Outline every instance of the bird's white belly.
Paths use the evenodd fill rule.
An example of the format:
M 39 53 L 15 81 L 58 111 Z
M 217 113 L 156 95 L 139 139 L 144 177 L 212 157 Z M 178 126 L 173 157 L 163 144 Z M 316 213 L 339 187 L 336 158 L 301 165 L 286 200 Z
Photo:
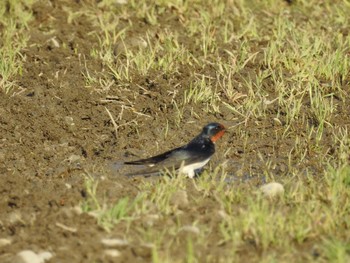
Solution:
M 187 175 L 189 178 L 193 178 L 195 175 L 195 170 L 202 168 L 203 166 L 209 162 L 210 158 L 209 158 L 205 160 L 204 161 L 187 165 L 182 166 L 179 170 L 180 173 L 187 174 Z

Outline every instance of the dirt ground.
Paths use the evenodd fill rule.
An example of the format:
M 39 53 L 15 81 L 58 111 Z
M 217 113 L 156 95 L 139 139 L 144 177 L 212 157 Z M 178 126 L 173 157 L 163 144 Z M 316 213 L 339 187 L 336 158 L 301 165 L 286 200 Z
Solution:
M 84 179 L 88 175 L 98 178 L 104 178 L 99 185 L 99 195 L 104 196 L 110 202 L 126 196 L 133 198 L 137 195 L 140 181 L 124 177 L 127 168 L 110 168 L 113 163 L 151 155 L 180 145 L 188 141 L 200 131 L 202 126 L 211 121 L 223 122 L 228 128 L 242 120 L 223 107 L 220 113 L 206 113 L 201 105 L 193 105 L 199 117 L 192 117 L 190 110 L 186 110 L 180 125 L 176 125 L 173 117 L 175 113 L 169 94 L 177 83 L 182 83 L 176 88 L 180 94 L 186 88 L 187 80 L 186 67 L 182 68 L 177 76 L 170 77 L 154 72 L 145 77 L 135 76 L 134 81 L 127 86 L 118 85 L 117 81 L 107 90 L 100 90 L 96 87 L 88 87 L 84 74 L 87 64 L 91 73 L 97 75 L 105 69 L 100 61 L 90 55 L 91 48 L 99 44 L 95 35 L 91 34 L 95 29 L 91 22 L 83 15 L 68 24 L 64 6 L 77 11 L 80 7 L 79 1 L 39 1 L 34 7 L 34 19 L 31 23 L 29 46 L 23 53 L 25 60 L 22 76 L 18 80 L 19 90 L 0 100 L 0 190 L 1 194 L 0 209 L 0 237 L 11 239 L 11 246 L 0 247 L 0 262 L 11 262 L 11 257 L 20 250 L 29 249 L 36 251 L 46 250 L 54 251 L 54 257 L 47 262 L 109 262 L 101 252 L 104 248 L 98 240 L 110 236 L 123 238 L 125 234 L 117 231 L 124 226 L 118 226 L 109 234 L 98 225 L 95 218 L 84 213 L 75 212 L 71 208 L 79 206 L 86 197 Z M 229 173 L 260 173 L 259 161 L 253 164 L 246 161 L 255 157 L 258 150 L 265 157 L 274 157 L 276 175 L 283 176 L 288 164 L 287 154 L 295 143 L 292 137 L 282 142 L 274 141 L 274 135 L 279 128 L 272 118 L 265 119 L 255 119 L 247 122 L 244 127 L 250 134 L 249 150 L 242 152 L 244 142 L 238 139 L 235 129 L 230 130 L 217 145 L 217 152 L 212 162 L 211 168 L 226 161 Z M 122 253 L 117 262 L 149 262 L 151 258 L 149 251 L 137 251 L 137 241 L 129 245 L 119 248 Z M 211 203 L 209 199 L 203 201 L 203 215 L 193 215 L 189 207 L 182 220 L 206 220 Z M 304 161 L 295 165 L 320 169 L 316 157 L 310 151 Z M 348 121 L 349 106 L 339 103 L 340 113 L 334 123 Z M 116 117 L 123 111 L 123 119 L 117 119 L 118 130 L 117 135 L 106 108 Z M 138 34 L 148 25 L 139 20 L 133 33 Z M 119 102 L 130 103 L 141 115 L 122 107 Z M 170 120 L 168 136 L 164 139 L 165 120 Z M 329 155 L 333 152 L 332 142 L 325 139 L 324 143 L 329 145 Z M 78 229 L 76 231 L 66 231 L 60 224 Z M 272 106 L 267 112 L 273 116 L 276 111 Z M 256 69 L 252 66 L 245 74 L 252 74 Z M 155 227 L 162 228 L 162 220 Z M 137 119 L 137 125 L 133 123 L 127 123 Z M 221 253 L 220 248 L 212 253 Z

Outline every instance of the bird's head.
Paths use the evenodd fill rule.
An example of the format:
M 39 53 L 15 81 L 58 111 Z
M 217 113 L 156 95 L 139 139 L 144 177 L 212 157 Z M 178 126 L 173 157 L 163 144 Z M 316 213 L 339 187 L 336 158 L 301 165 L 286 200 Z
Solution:
M 225 128 L 222 124 L 218 123 L 210 123 L 203 128 L 202 132 L 202 136 L 209 138 L 214 144 L 218 139 L 222 137 L 225 132 Z

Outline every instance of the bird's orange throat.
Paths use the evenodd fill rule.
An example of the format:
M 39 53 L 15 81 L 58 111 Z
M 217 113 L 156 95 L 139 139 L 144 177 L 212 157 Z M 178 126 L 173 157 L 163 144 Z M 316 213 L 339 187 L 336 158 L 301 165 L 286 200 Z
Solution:
M 222 130 L 220 131 L 216 134 L 210 138 L 213 143 L 214 143 L 224 135 L 225 131 L 226 130 Z

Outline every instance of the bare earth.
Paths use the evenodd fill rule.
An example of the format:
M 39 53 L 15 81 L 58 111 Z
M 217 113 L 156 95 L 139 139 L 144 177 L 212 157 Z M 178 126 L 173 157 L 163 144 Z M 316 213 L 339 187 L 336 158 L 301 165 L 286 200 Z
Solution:
M 185 64 L 177 73 L 170 76 L 154 71 L 145 77 L 135 75 L 131 84 L 121 85 L 111 76 L 111 87 L 105 90 L 97 85 L 89 85 L 84 75 L 87 71 L 95 77 L 106 73 L 101 61 L 90 56 L 91 49 L 99 45 L 98 38 L 93 33 L 96 28 L 83 14 L 68 24 L 66 8 L 76 12 L 81 7 L 79 1 L 56 1 L 50 6 L 40 1 L 34 7 L 34 19 L 30 25 L 30 37 L 28 48 L 23 51 L 25 59 L 23 72 L 17 83 L 20 89 L 0 100 L 0 194 L 0 237 L 11 240 L 11 246 L 0 246 L 0 262 L 10 262 L 13 255 L 22 250 L 50 251 L 55 255 L 49 262 L 151 262 L 151 249 L 132 236 L 133 230 L 144 226 L 146 220 L 141 218 L 129 228 L 125 222 L 120 222 L 108 232 L 101 227 L 93 216 L 83 213 L 78 209 L 87 197 L 85 182 L 87 176 L 99 179 L 98 196 L 109 204 L 128 196 L 132 201 L 139 192 L 139 186 L 145 182 L 157 182 L 158 178 L 128 178 L 122 175 L 131 169 L 118 165 L 121 161 L 150 156 L 186 143 L 201 131 L 202 126 L 212 121 L 220 122 L 230 128 L 243 120 L 223 106 L 219 113 L 208 113 L 200 103 L 184 109 L 182 121 L 177 125 L 175 119 L 176 110 L 171 102 L 181 98 L 180 94 L 187 88 L 189 75 Z M 249 131 L 249 143 L 243 152 L 245 142 L 239 139 L 236 128 L 230 129 L 216 145 L 217 152 L 208 167 L 208 171 L 225 162 L 228 173 L 244 178 L 257 174 L 263 174 L 263 168 L 257 153 L 272 160 L 276 176 L 284 176 L 288 165 L 288 154 L 295 141 L 287 136 L 284 141 L 275 141 L 275 134 L 284 132 L 273 118 L 278 108 L 272 103 L 267 109 L 266 118 L 248 120 L 239 125 L 239 130 Z M 183 213 L 170 215 L 151 224 L 154 229 L 161 229 L 178 221 L 191 223 L 197 221 L 213 226 L 218 222 L 214 198 L 209 194 L 195 208 L 188 204 L 181 208 Z M 106 248 L 99 240 L 109 237 L 124 239 L 128 228 L 128 244 L 117 248 L 122 254 L 116 259 L 108 258 L 103 252 Z M 203 252 L 211 250 L 213 262 L 217 255 L 224 259 L 225 244 L 218 244 L 218 233 L 214 232 L 208 235 L 215 245 L 203 248 Z M 333 121 L 333 125 L 349 123 L 350 106 L 335 100 L 339 113 Z M 140 19 L 133 18 L 134 26 L 129 32 L 130 36 L 137 36 L 149 28 L 157 38 L 157 29 Z M 309 151 L 302 163 L 294 162 L 299 168 L 310 167 L 316 172 L 323 169 L 318 162 L 318 156 Z M 259 249 L 248 241 L 237 253 L 248 258 L 250 253 L 260 253 Z M 264 180 L 263 176 L 245 182 L 237 181 L 242 187 L 259 186 Z M 179 26 L 177 18 L 165 16 L 159 19 L 170 28 Z M 188 192 L 189 200 L 202 198 L 189 179 L 188 186 L 194 192 Z M 329 155 L 334 153 L 333 142 L 328 139 L 327 129 L 322 144 L 327 145 Z M 249 63 L 244 74 L 253 76 L 258 69 L 257 63 Z M 180 249 L 171 252 L 173 257 L 181 259 L 186 252 Z M 119 127 L 116 131 L 106 109 L 110 111 Z M 202 254 L 197 247 L 197 258 L 209 259 L 206 254 Z M 215 69 L 205 68 L 207 75 L 215 74 Z M 186 243 L 187 237 L 179 235 L 177 241 Z M 311 254 L 306 243 L 302 251 Z M 126 25 L 127 21 L 121 20 L 120 26 Z M 242 75 L 233 80 L 239 82 Z M 237 91 L 243 91 L 241 87 L 237 86 Z M 166 126 L 169 130 L 165 139 Z M 310 126 L 314 119 L 310 116 Z M 299 133 L 304 133 L 301 125 Z M 222 100 L 227 100 L 222 93 Z

